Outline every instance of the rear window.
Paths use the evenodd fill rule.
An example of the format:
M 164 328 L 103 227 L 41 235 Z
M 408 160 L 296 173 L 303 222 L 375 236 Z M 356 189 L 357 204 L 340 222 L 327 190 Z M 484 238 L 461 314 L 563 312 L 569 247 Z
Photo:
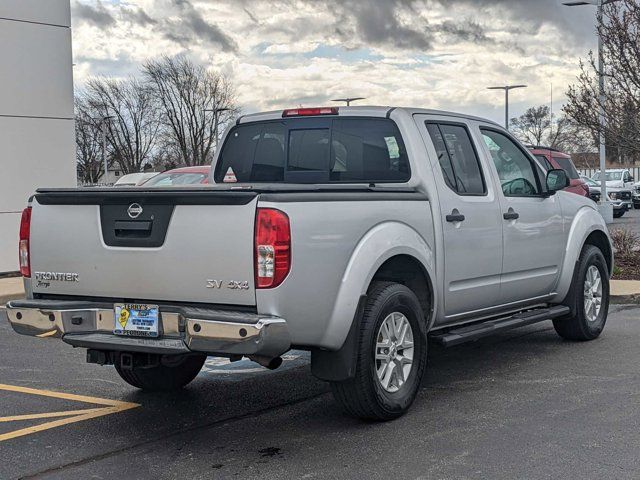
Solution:
M 404 144 L 397 126 L 390 119 L 356 118 L 331 118 L 313 118 L 288 119 L 235 126 L 226 139 L 217 164 L 214 179 L 219 183 L 236 180 L 240 182 L 272 182 L 317 183 L 339 182 L 358 183 L 404 182 L 410 179 L 409 164 Z
M 572 179 L 579 179 L 580 176 L 573 163 L 570 158 L 560 157 L 554 157 L 553 158 L 568 175 Z

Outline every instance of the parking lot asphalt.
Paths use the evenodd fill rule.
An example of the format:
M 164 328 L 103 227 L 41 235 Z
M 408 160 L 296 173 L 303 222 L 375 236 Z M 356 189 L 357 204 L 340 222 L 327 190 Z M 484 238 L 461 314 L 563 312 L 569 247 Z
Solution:
M 613 306 L 604 336 L 591 343 L 562 342 L 548 322 L 447 350 L 432 345 L 426 379 L 410 413 L 397 421 L 384 424 L 361 422 L 345 416 L 334 403 L 326 385 L 310 376 L 307 353 L 293 352 L 278 371 L 268 371 L 248 361 L 231 364 L 213 358 L 192 385 L 177 394 L 145 394 L 123 383 L 112 368 L 86 364 L 83 350 L 73 349 L 59 340 L 24 337 L 14 334 L 0 310 L 0 478 L 76 479 L 273 478 L 636 478 L 640 467 L 640 373 L 640 309 L 636 306 Z M 50 417 L 58 411 L 68 416 Z M 48 429 L 52 422 L 63 423 Z
M 609 224 L 609 229 L 620 228 L 624 228 L 632 231 L 639 235 L 640 235 L 640 209 L 633 209 L 626 212 L 621 218 L 613 220 L 613 223 Z

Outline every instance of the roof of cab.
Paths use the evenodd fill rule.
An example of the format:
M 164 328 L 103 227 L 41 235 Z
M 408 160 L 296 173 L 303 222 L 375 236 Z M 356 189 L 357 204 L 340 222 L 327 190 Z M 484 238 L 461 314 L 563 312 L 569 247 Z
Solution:
M 406 112 L 410 115 L 421 114 L 429 115 L 448 116 L 483 122 L 497 126 L 501 126 L 493 121 L 483 118 L 461 113 L 430 109 L 403 107 L 381 106 L 338 106 L 338 116 L 357 116 L 380 117 L 388 117 L 395 110 L 401 110 Z M 236 124 L 278 119 L 282 118 L 284 110 L 272 110 L 274 111 L 260 112 L 244 115 L 238 118 Z

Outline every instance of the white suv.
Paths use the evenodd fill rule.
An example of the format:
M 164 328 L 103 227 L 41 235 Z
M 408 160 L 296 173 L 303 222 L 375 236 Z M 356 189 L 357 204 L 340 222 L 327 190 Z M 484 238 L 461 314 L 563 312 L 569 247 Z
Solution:
M 607 169 L 605 172 L 606 177 L 606 181 L 607 187 L 620 188 L 630 188 L 633 186 L 634 178 L 631 173 L 628 169 Z M 600 174 L 600 170 L 593 175 L 592 179 L 600 184 L 601 179 Z

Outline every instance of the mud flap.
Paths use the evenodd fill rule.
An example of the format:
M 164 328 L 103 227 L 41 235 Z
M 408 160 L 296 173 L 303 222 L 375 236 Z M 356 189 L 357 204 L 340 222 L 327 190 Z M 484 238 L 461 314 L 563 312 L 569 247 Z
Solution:
M 364 309 L 367 299 L 367 295 L 362 295 L 359 300 L 355 315 L 345 342 L 339 350 L 335 351 L 331 351 L 316 349 L 312 350 L 311 355 L 311 371 L 314 376 L 322 380 L 335 382 L 344 381 L 354 377 L 356 368 L 358 334 Z

